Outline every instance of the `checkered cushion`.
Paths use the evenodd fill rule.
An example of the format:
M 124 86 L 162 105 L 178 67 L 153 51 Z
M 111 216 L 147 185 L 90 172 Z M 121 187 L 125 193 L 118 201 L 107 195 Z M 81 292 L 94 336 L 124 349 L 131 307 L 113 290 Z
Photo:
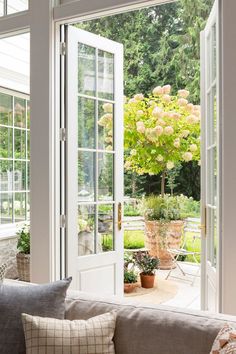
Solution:
M 1 266 L 0 264 L 0 282 L 2 282 L 4 280 L 7 267 L 7 265 L 6 264 L 2 264 Z
M 94 317 L 86 321 L 84 320 L 75 320 L 73 321 L 39 317 L 22 314 L 22 320 L 24 329 L 26 345 L 26 354 L 96 354 L 115 354 L 113 339 L 116 320 L 116 312 L 112 310 L 112 312 Z
M 213 346 L 210 354 L 236 354 L 236 329 L 227 324 L 220 330 L 213 344 Z

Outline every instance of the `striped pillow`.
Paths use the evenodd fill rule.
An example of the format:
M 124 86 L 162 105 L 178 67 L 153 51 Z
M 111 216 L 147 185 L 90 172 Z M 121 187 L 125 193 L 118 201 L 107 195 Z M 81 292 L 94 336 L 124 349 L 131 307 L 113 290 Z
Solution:
M 22 314 L 22 320 L 24 329 L 26 345 L 26 354 L 62 354 L 66 353 L 77 354 L 115 354 L 113 339 L 115 329 L 116 317 L 116 312 L 114 311 L 98 316 L 94 317 L 86 321 L 84 320 L 75 320 L 73 321 L 39 317 L 25 314 Z

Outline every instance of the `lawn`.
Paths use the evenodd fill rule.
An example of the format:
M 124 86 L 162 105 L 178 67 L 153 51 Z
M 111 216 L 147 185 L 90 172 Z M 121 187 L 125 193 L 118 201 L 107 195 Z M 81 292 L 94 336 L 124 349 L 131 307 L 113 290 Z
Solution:
M 144 242 L 144 231 L 139 230 L 137 231 L 125 231 L 124 234 L 124 248 L 127 249 L 136 249 L 145 247 Z M 187 235 L 186 249 L 190 251 L 196 250 L 194 251 L 200 252 L 201 247 L 201 243 L 200 239 L 196 239 L 195 243 L 193 245 L 193 233 L 188 232 Z M 194 262 L 193 257 L 189 256 L 184 260 L 190 262 Z M 200 255 L 196 257 L 200 263 Z

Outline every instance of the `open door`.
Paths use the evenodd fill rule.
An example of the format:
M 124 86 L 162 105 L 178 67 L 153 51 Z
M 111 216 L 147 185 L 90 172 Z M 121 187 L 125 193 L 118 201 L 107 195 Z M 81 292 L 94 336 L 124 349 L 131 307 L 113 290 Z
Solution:
M 202 118 L 202 152 L 201 154 L 202 179 L 201 183 L 202 195 L 201 201 L 202 205 L 202 270 L 201 274 L 202 278 L 202 309 L 216 312 L 220 311 L 220 271 L 219 267 L 220 261 L 220 205 L 219 201 L 220 193 L 219 194 L 220 184 L 219 161 L 221 144 L 220 143 L 219 116 L 219 32 L 218 9 L 218 2 L 216 0 L 204 31 L 201 34 L 201 96 Z
M 66 229 L 66 273 L 73 276 L 73 288 L 82 291 L 106 295 L 123 295 L 123 243 L 122 220 L 123 182 L 123 45 L 68 25 L 65 29 L 66 49 L 66 125 L 67 155 L 66 168 L 66 212 L 67 216 Z

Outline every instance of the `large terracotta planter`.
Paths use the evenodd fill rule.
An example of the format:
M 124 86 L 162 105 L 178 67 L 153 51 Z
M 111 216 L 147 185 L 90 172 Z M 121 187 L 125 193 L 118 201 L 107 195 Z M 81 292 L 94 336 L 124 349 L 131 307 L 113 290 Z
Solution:
M 17 268 L 19 280 L 27 282 L 30 282 L 30 255 L 28 254 L 18 253 L 16 256 L 17 264 Z
M 152 288 L 154 287 L 155 275 L 146 275 L 142 273 L 140 273 L 140 277 L 141 283 L 142 288 L 148 288 L 146 289 Z
M 173 262 L 170 254 L 167 250 L 167 248 L 179 248 L 180 246 L 184 223 L 182 220 L 177 221 L 172 221 L 168 223 L 162 223 L 158 221 L 145 221 L 145 247 L 149 250 L 149 254 L 153 257 L 158 257 L 160 261 L 159 266 L 160 269 L 171 269 L 173 266 Z
M 133 292 L 138 285 L 138 282 L 134 282 L 136 283 L 124 283 L 124 291 L 125 293 L 129 293 Z

